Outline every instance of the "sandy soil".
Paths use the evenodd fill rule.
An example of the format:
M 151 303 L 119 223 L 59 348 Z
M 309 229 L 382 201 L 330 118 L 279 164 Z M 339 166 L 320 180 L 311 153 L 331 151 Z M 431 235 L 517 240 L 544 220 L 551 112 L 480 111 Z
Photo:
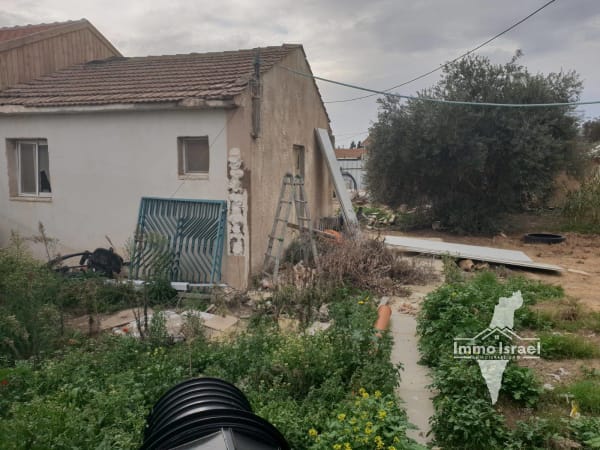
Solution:
M 569 384 L 579 379 L 584 378 L 586 371 L 596 370 L 600 370 L 600 359 L 574 359 L 553 361 L 542 359 L 522 359 L 517 362 L 519 366 L 532 368 L 538 375 L 542 383 L 547 383 L 554 386 Z
M 382 231 L 382 234 L 401 235 L 424 238 L 437 238 L 447 242 L 454 242 L 466 244 L 488 246 L 506 249 L 520 250 L 527 254 L 534 261 L 559 265 L 567 270 L 561 275 L 542 272 L 523 271 L 517 270 L 529 278 L 541 280 L 548 283 L 562 286 L 567 296 L 571 296 L 579 299 L 581 303 L 593 310 L 600 311 L 600 235 L 582 235 L 574 233 L 563 233 L 567 238 L 565 242 L 553 245 L 543 244 L 526 244 L 521 240 L 522 234 L 504 236 L 486 237 L 458 236 L 431 230 L 415 232 L 403 233 Z M 569 272 L 568 269 L 586 272 L 590 275 Z

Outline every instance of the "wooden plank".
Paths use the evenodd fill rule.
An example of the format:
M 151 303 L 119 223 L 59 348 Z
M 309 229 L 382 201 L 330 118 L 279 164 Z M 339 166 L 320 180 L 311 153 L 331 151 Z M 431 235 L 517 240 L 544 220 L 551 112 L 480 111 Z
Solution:
M 428 254 L 441 256 L 448 255 L 452 257 L 482 261 L 509 266 L 521 267 L 556 272 L 563 272 L 564 268 L 555 265 L 535 262 L 522 252 L 518 251 L 501 249 L 490 247 L 477 246 L 435 241 L 425 239 L 421 239 L 399 236 L 385 236 L 385 244 L 394 247 L 410 252 Z
M 348 191 L 342 177 L 339 163 L 336 158 L 332 144 L 328 133 L 326 129 L 317 128 L 315 131 L 319 145 L 327 163 L 333 182 L 337 197 L 340 203 L 342 212 L 346 224 L 350 229 L 358 230 L 358 220 L 354 210 L 352 204 Z

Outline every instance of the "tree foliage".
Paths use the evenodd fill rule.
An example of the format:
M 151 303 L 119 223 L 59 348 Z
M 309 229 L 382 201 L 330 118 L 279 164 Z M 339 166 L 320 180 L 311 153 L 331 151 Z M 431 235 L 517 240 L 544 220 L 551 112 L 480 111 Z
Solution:
M 456 105 L 415 100 L 402 104 L 394 97 L 381 98 L 378 120 L 370 130 L 371 145 L 367 168 L 368 187 L 375 201 L 394 206 L 404 203 L 412 206 L 429 205 L 435 219 L 458 231 L 482 232 L 494 230 L 500 214 L 543 202 L 550 193 L 555 173 L 572 162 L 578 148 L 576 143 L 578 120 L 572 107 L 510 108 Z M 517 63 L 520 52 L 507 64 L 492 64 L 486 57 L 472 56 L 446 66 L 441 80 L 434 87 L 418 92 L 418 97 L 430 97 L 446 100 L 503 103 L 534 103 L 571 102 L 578 99 L 583 85 L 574 71 L 547 74 L 530 74 L 525 67 Z
M 586 140 L 593 143 L 596 143 L 600 141 L 600 117 L 594 119 L 586 121 L 582 127 L 583 135 Z

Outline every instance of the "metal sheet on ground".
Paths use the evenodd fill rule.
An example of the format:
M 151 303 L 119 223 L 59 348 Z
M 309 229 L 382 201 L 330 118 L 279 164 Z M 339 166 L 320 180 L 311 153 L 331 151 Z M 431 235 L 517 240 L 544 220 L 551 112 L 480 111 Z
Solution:
M 558 272 L 565 271 L 562 267 L 550 264 L 540 263 L 532 261 L 526 254 L 520 251 L 501 249 L 496 248 L 444 242 L 399 236 L 385 236 L 385 243 L 390 246 L 399 247 L 410 252 L 431 254 L 434 255 L 449 255 L 455 257 L 489 262 L 498 264 Z
M 315 132 L 319 145 L 324 155 L 333 180 L 335 191 L 340 203 L 345 222 L 352 227 L 358 229 L 358 221 L 355 213 L 352 204 L 346 185 L 343 179 L 340 167 L 335 155 L 328 132 L 324 129 L 316 128 Z

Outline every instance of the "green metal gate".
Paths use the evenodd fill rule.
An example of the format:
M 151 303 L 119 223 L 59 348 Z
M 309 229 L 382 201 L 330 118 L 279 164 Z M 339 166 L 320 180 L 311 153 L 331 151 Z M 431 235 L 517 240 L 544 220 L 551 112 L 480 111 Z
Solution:
M 187 282 L 201 284 L 213 284 L 220 281 L 227 206 L 225 201 L 152 198 L 143 197 L 141 201 L 131 267 L 131 276 L 136 279 L 148 279 L 158 271 L 166 274 L 170 281 Z

